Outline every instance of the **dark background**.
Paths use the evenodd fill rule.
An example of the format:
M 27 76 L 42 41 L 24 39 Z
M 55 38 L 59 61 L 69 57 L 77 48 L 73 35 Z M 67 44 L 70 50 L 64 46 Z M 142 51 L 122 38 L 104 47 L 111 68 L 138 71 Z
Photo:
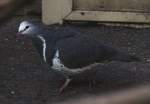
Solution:
M 69 26 L 75 30 L 80 32 L 91 37 L 97 38 L 103 43 L 111 46 L 117 48 L 117 49 L 131 54 L 135 54 L 143 60 L 142 62 L 134 63 L 130 63 L 112 62 L 108 64 L 96 67 L 94 72 L 90 73 L 80 76 L 68 86 L 62 94 L 58 94 L 57 90 L 60 88 L 64 81 L 63 77 L 57 73 L 52 72 L 43 62 L 40 58 L 32 44 L 31 40 L 25 39 L 20 39 L 16 38 L 16 35 L 18 28 L 19 23 L 24 20 L 41 20 L 41 1 L 37 0 L 36 2 L 31 2 L 30 5 L 27 3 L 22 3 L 18 6 L 13 6 L 17 9 L 11 9 L 11 15 L 5 17 L 1 19 L 0 30 L 0 92 L 0 103 L 3 104 L 45 104 L 43 103 L 49 104 L 52 102 L 56 102 L 63 101 L 67 99 L 70 99 L 85 95 L 93 95 L 106 93 L 110 91 L 115 91 L 119 89 L 124 89 L 133 86 L 145 84 L 149 83 L 150 73 L 150 63 L 149 65 L 150 57 L 150 28 L 145 28 L 139 29 L 128 27 L 119 27 L 99 25 L 98 26 L 88 25 L 64 25 Z

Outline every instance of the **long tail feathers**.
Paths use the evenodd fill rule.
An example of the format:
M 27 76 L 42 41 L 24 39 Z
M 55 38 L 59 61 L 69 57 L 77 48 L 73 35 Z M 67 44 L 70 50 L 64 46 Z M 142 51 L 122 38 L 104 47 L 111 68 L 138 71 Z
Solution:
M 130 62 L 138 62 L 142 61 L 140 58 L 134 55 L 124 54 L 125 53 L 121 53 L 117 54 L 111 59 L 117 61 Z

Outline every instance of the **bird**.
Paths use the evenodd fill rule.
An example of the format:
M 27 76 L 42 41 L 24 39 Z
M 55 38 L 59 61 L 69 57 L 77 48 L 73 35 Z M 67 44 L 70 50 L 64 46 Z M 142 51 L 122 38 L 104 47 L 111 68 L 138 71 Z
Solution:
M 100 63 L 110 62 L 113 61 L 132 62 L 136 62 L 141 60 L 140 58 L 134 55 L 131 55 L 127 53 L 123 52 L 120 51 L 110 46 L 102 44 L 98 39 L 93 38 L 86 35 L 82 35 L 82 33 L 76 30 L 74 30 L 70 28 L 56 28 L 58 27 L 52 28 L 45 28 L 45 25 L 39 25 L 30 21 L 22 21 L 19 25 L 18 32 L 19 36 L 23 36 L 27 37 L 32 40 L 33 44 L 36 48 L 42 59 L 49 67 L 50 69 L 58 72 L 65 76 L 66 80 L 59 90 L 59 92 L 62 92 L 68 85 L 72 80 L 72 76 L 83 72 L 86 70 L 92 70 L 92 67 Z M 89 69 L 88 65 L 89 66 L 91 67 Z

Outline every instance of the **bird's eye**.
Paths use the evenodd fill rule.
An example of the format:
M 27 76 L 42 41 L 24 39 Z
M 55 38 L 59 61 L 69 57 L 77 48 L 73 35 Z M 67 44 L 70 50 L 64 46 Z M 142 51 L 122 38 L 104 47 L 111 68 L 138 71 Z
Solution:
M 30 28 L 28 27 L 30 26 L 26 26 L 26 29 Z

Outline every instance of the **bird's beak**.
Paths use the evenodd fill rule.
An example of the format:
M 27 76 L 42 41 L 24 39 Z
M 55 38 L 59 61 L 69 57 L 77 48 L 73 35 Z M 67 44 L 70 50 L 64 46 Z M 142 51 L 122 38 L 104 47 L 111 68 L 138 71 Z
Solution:
M 16 33 L 20 34 L 25 30 L 18 30 L 18 32 Z
M 15 36 L 18 40 L 19 39 L 23 36 L 22 31 L 18 31 L 18 33 L 17 31 Z
M 19 35 L 23 35 L 23 33 L 25 30 L 26 29 L 22 30 L 19 29 L 17 33 Z
M 23 29 L 21 28 L 18 29 L 18 34 L 22 34 L 26 29 L 26 28 Z
M 19 30 L 18 31 L 16 34 L 19 35 L 23 35 L 21 33 L 23 32 Z

